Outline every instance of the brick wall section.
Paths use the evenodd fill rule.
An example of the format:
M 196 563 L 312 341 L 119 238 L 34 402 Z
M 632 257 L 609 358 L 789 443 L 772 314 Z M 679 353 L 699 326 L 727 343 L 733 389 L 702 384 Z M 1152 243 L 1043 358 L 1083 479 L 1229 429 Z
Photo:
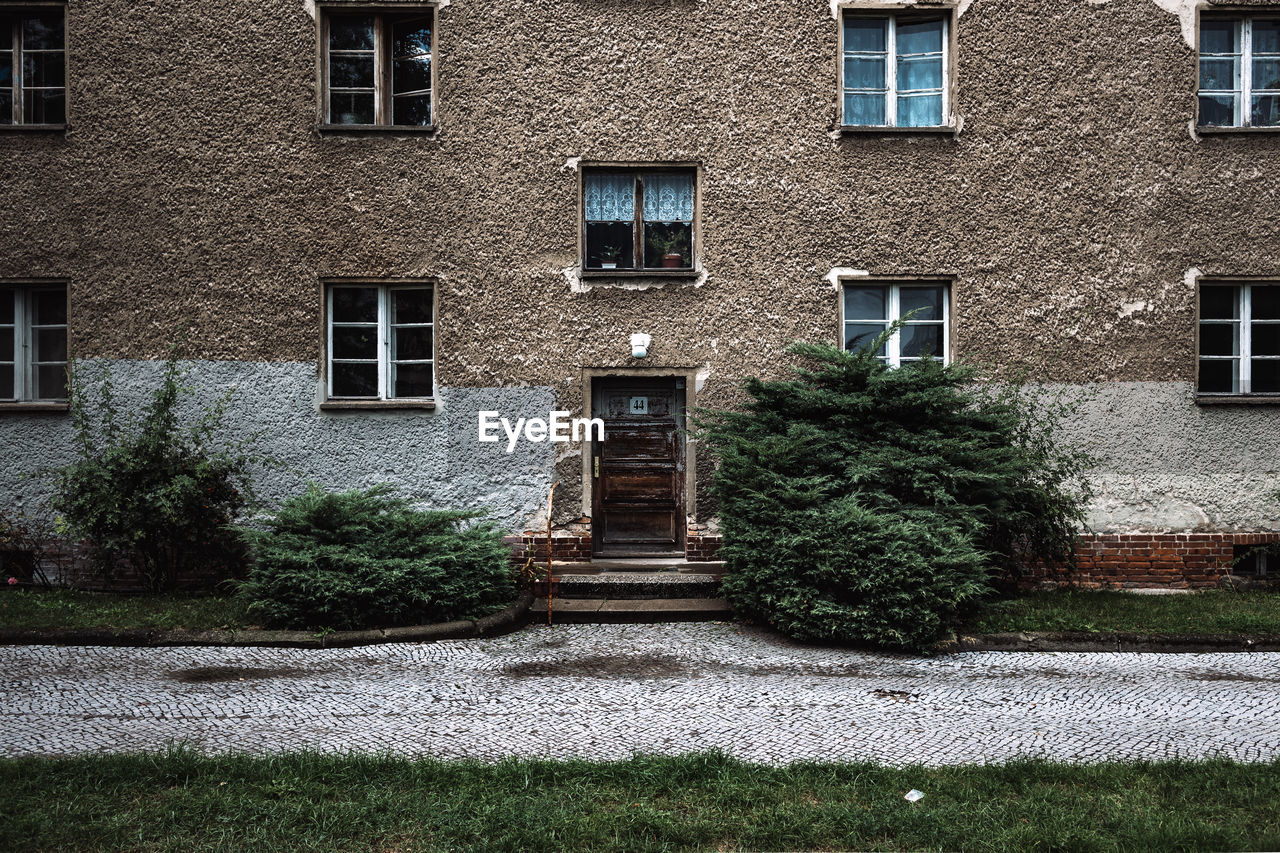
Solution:
M 1023 579 L 1024 585 L 1041 585 L 1047 582 L 1068 583 L 1084 588 L 1206 588 L 1218 586 L 1232 566 L 1234 547 L 1280 541 L 1280 533 L 1137 533 L 1133 534 L 1097 534 L 1080 536 L 1077 547 L 1078 569 L 1070 578 L 1060 567 L 1036 566 Z
M 691 533 L 686 537 L 686 560 L 690 562 L 704 562 L 718 560 L 718 552 L 722 542 L 722 537 L 718 535 L 696 535 Z
M 561 536 L 552 535 L 552 559 L 561 562 L 586 562 L 592 558 L 592 537 L 587 533 Z M 512 548 L 514 561 L 523 564 L 532 548 L 532 554 L 536 562 L 545 562 L 547 558 L 547 538 L 545 534 L 539 535 L 527 534 L 506 537 L 503 541 Z

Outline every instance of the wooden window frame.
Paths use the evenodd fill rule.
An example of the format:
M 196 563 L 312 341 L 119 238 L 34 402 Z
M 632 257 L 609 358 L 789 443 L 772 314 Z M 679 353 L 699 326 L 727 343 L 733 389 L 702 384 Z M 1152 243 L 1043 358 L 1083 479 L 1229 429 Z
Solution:
M 0 329 L 13 331 L 13 352 L 0 352 L 0 370 L 13 372 L 14 396 L 0 399 L 0 405 L 11 407 L 25 407 L 35 405 L 66 405 L 68 396 L 35 396 L 39 366 L 62 366 L 65 372 L 70 363 L 69 354 L 69 322 L 57 324 L 33 324 L 34 304 L 33 294 L 42 291 L 55 291 L 61 293 L 65 305 L 68 293 L 67 283 L 60 281 L 34 280 L 12 281 L 0 281 L 0 298 L 13 300 L 14 324 L 0 324 Z M 61 329 L 65 335 L 67 350 L 65 359 L 54 361 L 36 361 L 34 347 L 35 333 L 43 329 Z M 67 320 L 69 321 L 69 305 L 67 305 Z
M 1258 91 L 1253 84 L 1253 67 L 1254 51 L 1253 24 L 1256 19 L 1280 19 L 1280 7 L 1254 6 L 1243 8 L 1206 10 L 1197 14 L 1196 33 L 1196 132 L 1201 133 L 1246 132 L 1280 132 L 1280 125 L 1253 125 L 1252 120 L 1252 99 Z M 1239 57 L 1239 89 L 1226 90 L 1201 88 L 1201 63 L 1206 57 L 1201 44 L 1202 27 L 1205 20 L 1213 22 L 1230 22 L 1236 25 L 1237 41 L 1240 52 L 1229 54 L 1208 54 L 1209 58 Z M 1200 97 L 1215 95 L 1233 95 L 1236 99 L 1232 125 L 1213 125 L 1201 124 Z M 1262 94 L 1280 97 L 1280 89 L 1262 89 Z
M 430 279 L 327 279 L 322 282 L 323 326 L 323 408 L 415 407 L 434 408 L 439 379 L 436 367 L 437 283 Z M 342 287 L 376 289 L 378 295 L 377 336 L 378 395 L 374 397 L 348 397 L 333 395 L 333 364 L 350 362 L 369 363 L 374 359 L 334 359 L 333 354 L 333 334 L 335 326 L 368 324 L 334 323 L 332 306 L 333 290 Z M 393 324 L 391 320 L 391 293 L 401 290 L 428 290 L 431 307 L 431 323 Z M 394 397 L 393 363 L 431 364 L 432 370 L 432 393 L 424 397 Z M 432 337 L 431 358 L 416 360 L 395 360 L 393 349 L 393 329 L 399 326 L 427 327 L 431 329 Z
M 943 287 L 941 324 L 942 328 L 943 352 L 939 357 L 944 364 L 950 364 L 953 356 L 952 337 L 952 301 L 954 297 L 954 279 L 942 277 L 902 278 L 887 277 L 840 278 L 839 299 L 839 333 L 838 346 L 844 350 L 846 346 L 846 330 L 848 324 L 860 322 L 870 323 L 881 322 L 891 324 L 901 318 L 900 291 L 902 287 Z M 886 303 L 886 319 L 850 318 L 845 315 L 845 293 L 847 289 L 858 287 L 889 287 Z M 890 367 L 895 369 L 905 363 L 914 363 L 923 359 L 916 357 L 902 357 L 901 352 L 901 332 L 895 332 L 886 343 L 886 355 L 880 358 Z M 908 320 L 904 325 L 939 325 L 938 320 Z
M 437 41 L 439 9 L 436 3 L 406 4 L 391 6 L 383 4 L 327 3 L 318 5 L 319 31 L 318 59 L 319 123 L 320 129 L 327 132 L 393 131 L 399 133 L 429 133 L 435 131 L 437 116 Z M 330 78 L 330 25 L 335 16 L 371 16 L 374 20 L 374 124 L 350 124 L 331 121 Z M 427 125 L 394 124 L 392 33 L 395 22 L 429 16 L 431 29 L 429 97 L 430 118 Z
M 946 5 L 878 7 L 857 5 L 842 5 L 837 19 L 838 39 L 837 105 L 841 132 L 850 133 L 953 134 L 956 130 L 953 114 L 954 86 L 953 77 L 956 51 L 955 26 L 956 17 L 953 7 Z M 916 127 L 902 126 L 897 123 L 897 102 L 900 94 L 897 85 L 896 33 L 899 19 L 932 18 L 936 16 L 942 17 L 942 83 L 940 91 L 942 102 L 941 110 L 942 124 Z M 879 125 L 858 125 L 845 123 L 845 95 L 850 89 L 846 87 L 845 72 L 845 19 L 850 18 L 887 19 L 889 23 L 886 40 L 886 123 Z
M 1196 338 L 1195 342 L 1196 372 L 1196 397 L 1203 401 L 1239 399 L 1243 398 L 1280 403 L 1280 391 L 1260 392 L 1252 391 L 1252 363 L 1254 359 L 1280 361 L 1280 355 L 1257 356 L 1253 354 L 1253 326 L 1257 324 L 1276 327 L 1276 335 L 1280 337 L 1280 319 L 1268 320 L 1254 320 L 1252 316 L 1252 293 L 1255 288 L 1280 288 L 1280 281 L 1268 279 L 1218 278 L 1202 278 L 1197 282 L 1196 297 Z M 1203 318 L 1201 308 L 1204 287 L 1236 287 L 1236 319 Z M 1234 353 L 1230 356 L 1204 355 L 1200 352 L 1201 331 L 1205 325 L 1237 325 Z M 1235 386 L 1232 391 L 1201 391 L 1200 368 L 1203 361 L 1237 361 L 1238 365 L 1233 381 Z
M 682 162 L 666 164 L 644 163 L 603 163 L 581 164 L 578 191 L 579 213 L 579 262 L 583 277 L 687 277 L 701 272 L 701 233 L 700 220 L 702 179 L 700 167 L 695 163 Z M 693 182 L 693 208 L 690 226 L 690 266 L 676 268 L 635 266 L 609 269 L 598 266 L 589 266 L 585 193 L 588 176 L 595 174 L 632 175 L 636 182 L 635 204 L 632 222 L 632 258 L 643 264 L 644 237 L 643 175 L 687 174 Z
M 0 2 L 0 14 L 13 16 L 13 21 L 8 33 L 0 33 L 0 39 L 5 39 L 8 47 L 0 47 L 0 51 L 11 53 L 12 78 L 10 88 L 11 102 L 11 114 L 7 123 L 0 123 L 0 132 L 8 130 L 48 130 L 66 129 L 70 107 L 66 8 L 66 3 L 45 3 L 39 2 L 12 4 Z M 23 86 L 23 55 L 28 52 L 58 52 L 62 54 L 63 66 L 63 85 L 59 87 L 40 87 L 40 91 L 61 91 L 63 98 L 63 120 L 59 122 L 25 122 L 24 92 L 31 90 Z M 22 33 L 24 17 L 47 12 L 57 12 L 62 15 L 63 39 L 61 51 L 26 51 L 23 44 Z

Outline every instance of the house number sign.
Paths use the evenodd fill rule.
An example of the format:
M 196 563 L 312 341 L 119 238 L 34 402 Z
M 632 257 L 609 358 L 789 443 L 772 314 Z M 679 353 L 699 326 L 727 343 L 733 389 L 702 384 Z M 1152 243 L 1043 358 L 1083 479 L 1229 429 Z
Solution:
M 630 397 L 629 412 L 634 415 L 648 415 L 648 397 Z

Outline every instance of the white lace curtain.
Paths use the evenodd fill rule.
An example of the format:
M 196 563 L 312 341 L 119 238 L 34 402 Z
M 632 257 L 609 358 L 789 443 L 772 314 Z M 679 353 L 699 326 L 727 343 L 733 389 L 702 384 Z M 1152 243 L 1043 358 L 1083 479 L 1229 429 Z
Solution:
M 652 174 L 644 176 L 644 221 L 649 222 L 676 223 L 691 223 L 693 218 L 694 197 L 692 176 L 684 174 Z
M 676 223 L 691 223 L 693 219 L 694 187 L 692 176 L 687 174 L 643 174 L 644 192 L 643 219 L 647 222 Z M 584 190 L 585 218 L 593 222 L 630 222 L 634 220 L 636 175 L 632 174 L 605 174 L 587 174 Z
M 584 191 L 585 216 L 588 221 L 621 221 L 630 222 L 634 221 L 635 203 L 635 176 L 626 174 L 596 174 L 587 176 Z

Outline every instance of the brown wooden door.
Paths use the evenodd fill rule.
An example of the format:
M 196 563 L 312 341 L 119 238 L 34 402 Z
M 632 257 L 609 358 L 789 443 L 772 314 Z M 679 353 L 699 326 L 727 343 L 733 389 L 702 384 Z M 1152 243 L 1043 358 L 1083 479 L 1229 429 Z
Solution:
M 683 379 L 598 379 L 593 385 L 593 416 L 604 419 L 605 440 L 593 444 L 593 540 L 595 553 L 604 556 L 683 554 L 686 522 L 684 504 L 685 451 Z

